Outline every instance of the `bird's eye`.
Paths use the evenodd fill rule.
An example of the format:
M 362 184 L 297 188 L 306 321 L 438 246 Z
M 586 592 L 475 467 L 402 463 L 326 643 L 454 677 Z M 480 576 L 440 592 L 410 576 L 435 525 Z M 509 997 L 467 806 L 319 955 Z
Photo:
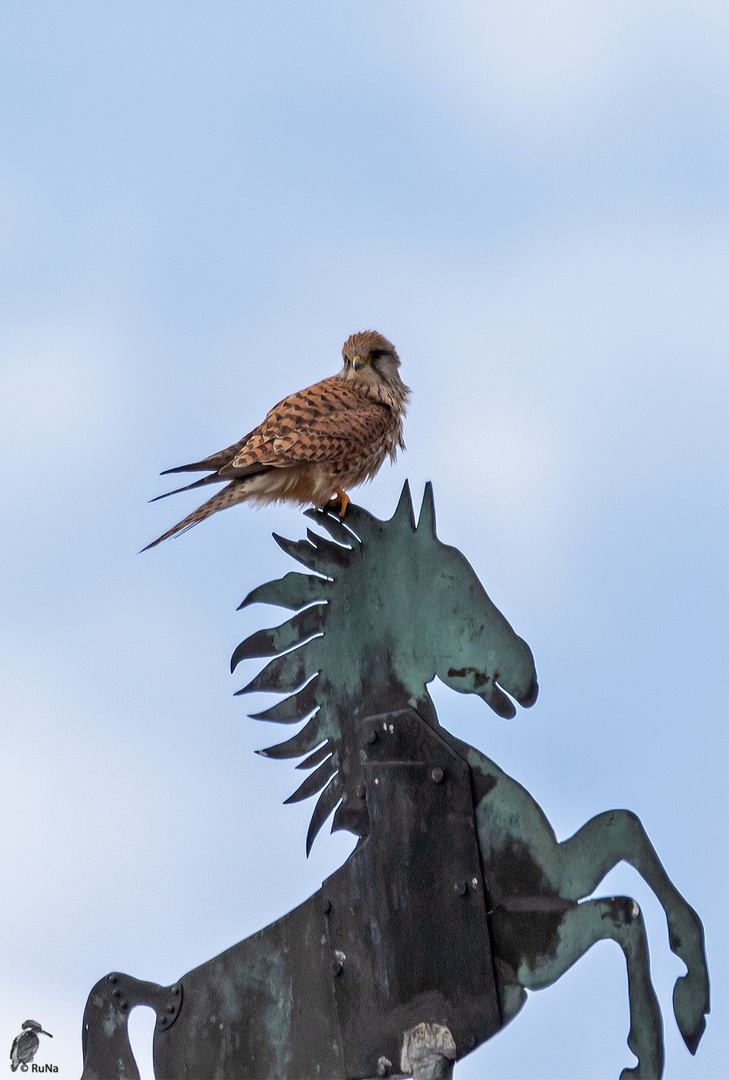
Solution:
M 345 365 L 348 367 L 352 366 L 351 365 L 351 361 L 350 357 L 347 356 L 343 359 L 345 359 Z
M 385 355 L 385 351 L 377 349 L 371 351 L 370 356 L 372 360 L 378 360 Z

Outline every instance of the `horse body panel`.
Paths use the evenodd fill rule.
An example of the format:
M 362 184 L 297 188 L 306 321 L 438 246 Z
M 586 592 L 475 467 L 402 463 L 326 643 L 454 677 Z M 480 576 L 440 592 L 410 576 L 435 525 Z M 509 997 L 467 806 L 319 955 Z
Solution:
M 325 919 L 320 891 L 285 916 L 181 978 L 184 1005 L 174 1025 L 154 1035 L 154 1067 L 157 1080 L 267 1080 L 310 1080 L 315 1074 L 323 1079 L 344 1077 L 344 1072 L 326 937 Z

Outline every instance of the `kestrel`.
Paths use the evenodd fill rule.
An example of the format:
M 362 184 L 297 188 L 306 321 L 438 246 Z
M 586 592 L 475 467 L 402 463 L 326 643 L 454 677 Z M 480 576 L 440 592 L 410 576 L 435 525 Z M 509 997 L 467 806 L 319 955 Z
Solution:
M 158 498 L 214 483 L 228 481 L 227 486 L 144 549 L 149 549 L 218 511 L 247 500 L 258 506 L 280 501 L 301 505 L 330 503 L 344 517 L 349 500 L 345 490 L 374 477 L 388 454 L 394 462 L 398 447 L 404 448 L 402 425 L 410 392 L 399 376 L 400 359 L 393 345 L 377 331 L 367 331 L 350 336 L 342 348 L 344 364 L 340 372 L 284 399 L 271 409 L 263 422 L 233 445 L 198 462 L 167 470 L 163 474 L 206 470 L 210 475 Z

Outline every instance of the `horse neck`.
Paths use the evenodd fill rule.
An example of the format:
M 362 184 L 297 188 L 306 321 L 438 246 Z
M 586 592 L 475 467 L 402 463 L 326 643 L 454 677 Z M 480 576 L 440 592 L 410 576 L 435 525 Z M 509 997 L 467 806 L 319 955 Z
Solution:
M 426 724 L 436 729 L 440 728 L 434 705 L 425 687 L 420 688 L 419 694 L 410 690 L 390 672 L 384 671 L 381 678 L 373 677 L 370 669 L 362 678 L 357 693 L 335 694 L 329 696 L 327 708 L 339 729 L 345 752 L 354 750 L 359 729 L 366 718 L 410 708 L 415 709 Z

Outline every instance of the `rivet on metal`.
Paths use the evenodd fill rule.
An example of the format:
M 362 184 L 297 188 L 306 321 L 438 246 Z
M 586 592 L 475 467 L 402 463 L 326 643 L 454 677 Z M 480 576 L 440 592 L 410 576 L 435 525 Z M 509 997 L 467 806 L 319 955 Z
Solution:
M 367 733 L 366 740 L 365 740 L 367 744 L 373 744 L 377 739 L 377 733 L 374 729 Z
M 356 793 L 359 798 L 364 798 L 366 791 L 365 784 L 361 783 L 357 785 Z
M 181 991 L 181 988 L 178 983 L 177 985 L 173 986 L 171 991 L 174 997 L 175 996 L 179 996 Z
M 459 896 L 465 896 L 467 892 L 467 883 L 462 880 L 455 882 L 454 889 L 455 893 Z
M 128 1003 L 124 1000 L 119 1003 L 119 1007 L 121 1011 L 126 1011 L 128 1007 Z
M 117 998 L 121 997 L 121 991 L 117 988 L 112 991 L 112 997 Z
M 386 1056 L 381 1056 L 377 1062 L 377 1077 L 387 1077 L 389 1074 L 392 1067 L 391 1061 Z
M 444 771 L 441 767 L 436 767 L 431 770 L 430 776 L 433 782 L 438 784 L 442 782 L 444 778 Z
M 111 984 L 115 984 L 118 980 L 118 976 L 115 974 L 110 974 L 108 978 L 108 980 Z
M 331 969 L 334 976 L 340 976 L 343 971 L 343 966 L 341 962 L 337 960 L 332 962 Z
M 321 897 L 321 906 L 322 910 L 326 915 L 331 909 L 331 903 L 330 899 L 326 897 Z
M 174 1005 L 168 1005 L 167 1010 L 168 1014 L 172 1015 L 176 1013 L 176 1006 Z

